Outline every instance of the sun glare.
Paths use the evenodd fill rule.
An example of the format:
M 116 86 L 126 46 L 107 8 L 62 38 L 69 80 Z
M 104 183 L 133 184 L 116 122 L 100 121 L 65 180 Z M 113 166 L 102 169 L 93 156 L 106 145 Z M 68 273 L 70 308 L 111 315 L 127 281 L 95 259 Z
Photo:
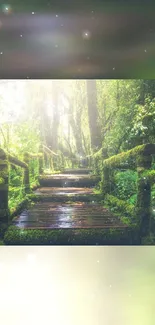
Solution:
M 16 81 L 10 81 L 0 82 L 0 88 L 1 108 L 1 123 L 6 123 L 15 122 L 23 112 L 24 110 L 24 81 L 18 80 L 14 80 Z
M 28 81 L 22 80 L 4 80 L 0 82 L 0 88 L 1 110 L 1 118 L 0 123 L 5 124 L 16 123 L 21 120 L 27 110 L 27 94 L 29 93 L 29 89 L 31 89 L 30 93 L 32 98 L 35 94 L 38 83 L 33 81 L 32 84 Z M 45 94 L 45 98 L 43 106 L 49 118 L 52 121 L 54 117 L 55 109 L 59 110 L 60 122 L 60 130 L 62 137 L 67 136 L 68 132 L 68 112 L 70 103 L 68 98 L 72 92 L 72 84 L 74 83 L 69 80 L 60 80 L 60 84 L 58 104 L 56 109 L 52 98 L 52 93 L 49 92 L 50 88 L 50 83 L 43 79 L 40 84 L 40 80 L 38 85 L 42 85 L 41 89 L 44 89 L 41 94 L 40 91 L 38 99 L 42 101 Z M 46 88 L 46 93 L 43 92 Z M 26 86 L 31 86 L 30 88 Z
M 61 132 L 63 135 L 67 135 L 68 133 L 68 113 L 69 103 L 67 99 L 63 94 L 64 93 L 61 93 L 59 99 L 57 109 L 59 111 L 60 121 L 60 126 Z M 46 99 L 45 103 L 46 109 L 47 114 L 50 119 L 53 119 L 54 115 L 54 111 L 55 109 L 54 104 L 51 96 L 51 98 Z

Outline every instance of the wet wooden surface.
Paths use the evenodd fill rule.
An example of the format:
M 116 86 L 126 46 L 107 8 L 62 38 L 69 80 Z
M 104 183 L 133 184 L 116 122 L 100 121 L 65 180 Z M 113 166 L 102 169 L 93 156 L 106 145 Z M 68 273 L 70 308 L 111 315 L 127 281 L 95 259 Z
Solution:
M 34 193 L 38 195 L 50 195 L 48 196 L 57 195 L 64 195 L 62 196 L 69 195 L 77 195 L 75 196 L 82 195 L 93 195 L 94 193 L 93 188 L 84 188 L 62 187 L 40 187 L 42 188 L 38 188 Z
M 69 204 L 56 201 L 58 202 L 38 202 L 28 210 L 24 210 L 22 213 L 14 222 L 18 227 L 23 228 L 29 228 L 34 229 L 45 228 L 43 229 L 52 228 L 52 229 L 59 228 L 122 228 L 126 227 L 118 218 L 113 216 L 108 210 L 101 205 L 95 202 L 88 203 L 80 202 L 69 203 Z
M 49 181 L 48 185 L 41 187 L 34 192 L 42 200 L 29 206 L 29 208 L 24 210 L 13 222 L 16 226 L 21 228 L 40 229 L 75 228 L 122 228 L 126 227 L 122 222 L 100 203 L 98 201 L 98 195 L 94 194 L 92 183 L 91 183 L 94 178 L 96 183 L 97 178 L 85 173 L 84 174 L 78 173 L 77 169 L 75 174 L 67 174 L 48 175 L 45 179 Z M 88 187 L 84 187 L 85 182 L 90 185 Z M 56 186 L 52 186 L 53 183 L 56 182 Z

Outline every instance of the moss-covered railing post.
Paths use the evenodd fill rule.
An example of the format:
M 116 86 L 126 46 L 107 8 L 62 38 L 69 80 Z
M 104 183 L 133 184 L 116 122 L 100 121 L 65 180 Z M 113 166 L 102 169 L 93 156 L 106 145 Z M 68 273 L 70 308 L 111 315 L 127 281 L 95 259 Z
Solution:
M 138 220 L 139 227 L 140 231 L 140 235 L 141 237 L 146 236 L 148 235 L 150 231 L 151 211 L 151 184 L 149 178 L 144 174 L 145 170 L 151 169 L 152 159 L 151 155 L 146 155 L 148 154 L 144 152 L 144 153 L 138 156 L 137 161 L 137 170 L 138 174 L 137 187 L 137 200 L 135 209 Z
M 103 166 L 103 171 L 101 183 L 103 196 L 105 196 L 105 195 L 110 193 L 110 168 L 106 166 L 104 168 Z
M 108 166 L 104 166 L 104 164 L 103 163 L 106 158 L 107 160 L 108 155 L 108 151 L 106 147 L 103 147 L 101 152 L 102 160 L 102 170 L 101 183 L 102 191 L 104 196 L 109 193 L 110 193 L 111 185 L 110 187 L 111 183 L 111 178 L 110 180 L 111 171 L 109 167 Z
M 0 223 L 7 223 L 8 221 L 9 210 L 8 207 L 8 191 L 9 187 L 8 183 L 9 177 L 8 162 L 6 153 L 2 150 L 4 149 L 0 149 Z
M 126 169 L 137 170 L 138 175 L 137 182 L 137 198 L 136 205 L 128 204 L 127 202 L 120 200 L 116 197 L 112 195 L 107 195 L 106 198 L 111 205 L 115 204 L 116 207 L 124 213 L 130 216 L 130 220 L 137 223 L 136 224 L 138 231 L 137 235 L 142 238 L 150 234 L 151 218 L 151 187 L 155 182 L 155 170 L 151 169 L 152 165 L 152 157 L 155 153 L 155 144 L 145 144 L 136 147 L 130 150 L 111 157 L 103 161 L 103 171 L 104 175 L 103 180 L 103 190 L 104 194 L 108 193 L 109 189 L 109 183 L 111 177 L 109 173 L 109 169 L 111 170 L 118 169 L 122 170 Z
M 24 161 L 27 165 L 28 166 L 24 168 L 24 179 L 23 181 L 24 185 L 24 189 L 26 194 L 30 193 L 30 182 L 29 167 L 29 158 L 30 160 L 29 155 L 28 153 L 24 153 Z

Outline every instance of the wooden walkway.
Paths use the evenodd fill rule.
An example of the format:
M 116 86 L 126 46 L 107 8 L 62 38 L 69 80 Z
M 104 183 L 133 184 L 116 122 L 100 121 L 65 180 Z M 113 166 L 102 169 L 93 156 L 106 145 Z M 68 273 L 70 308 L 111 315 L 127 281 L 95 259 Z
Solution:
M 121 222 L 121 221 L 105 208 L 104 208 L 102 204 L 98 202 L 98 196 L 94 194 L 92 186 L 92 178 L 94 185 L 98 180 L 87 174 L 79 175 L 73 174 L 69 175 L 61 174 L 59 175 L 49 176 L 40 180 L 40 183 L 46 183 L 46 187 L 41 187 L 34 192 L 40 199 L 27 209 L 26 209 L 14 220 L 14 224 L 18 227 L 22 228 L 39 229 L 75 228 L 123 228 L 128 227 Z M 68 187 L 67 186 L 59 187 L 60 181 L 64 181 L 64 179 L 74 184 Z M 84 187 L 82 183 L 87 182 L 92 187 Z M 57 186 L 53 187 L 53 182 L 55 185 L 55 179 Z M 74 186 L 77 182 L 78 178 L 78 186 Z
M 21 215 L 16 219 L 15 223 L 18 227 L 25 228 L 46 228 L 44 229 L 51 228 L 111 228 L 124 228 L 125 226 L 104 207 L 96 203 L 85 203 L 81 202 L 67 203 L 58 202 L 48 203 L 50 202 L 38 202 L 32 207 L 28 210 L 23 211 Z
M 59 174 L 55 175 L 47 175 L 46 178 L 40 178 L 40 185 L 43 187 L 85 187 L 89 188 L 90 187 L 94 187 L 100 180 L 100 178 L 98 177 L 92 176 L 88 174 L 82 174 L 84 175 L 78 174 Z

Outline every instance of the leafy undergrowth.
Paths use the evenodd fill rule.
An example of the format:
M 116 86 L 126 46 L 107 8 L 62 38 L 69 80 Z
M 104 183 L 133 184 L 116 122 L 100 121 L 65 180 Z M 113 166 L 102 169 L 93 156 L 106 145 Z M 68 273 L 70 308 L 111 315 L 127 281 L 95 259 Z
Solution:
M 100 189 L 101 188 L 95 187 L 93 190 L 94 194 L 101 195 L 102 193 Z
M 136 192 L 137 184 L 136 186 L 137 178 L 137 172 L 135 172 L 131 170 L 128 170 L 124 172 L 117 172 L 115 175 L 115 186 L 114 193 L 113 195 L 118 197 L 119 199 L 124 200 L 129 200 Z
M 24 189 L 22 187 L 18 188 L 14 187 L 16 188 L 9 188 L 9 207 L 10 213 L 11 215 L 15 213 L 23 202 L 26 201 L 29 197 L 29 196 L 25 194 Z M 31 184 L 31 190 L 33 190 L 37 188 L 38 187 L 38 183 L 36 182 Z
M 136 231 L 133 229 L 122 229 L 124 230 L 116 229 L 110 229 L 106 230 L 96 229 L 79 229 L 81 230 L 69 229 L 40 230 L 26 229 L 23 230 L 11 225 L 6 232 L 4 238 L 4 244 L 7 245 L 108 245 L 125 245 L 140 244 L 140 240 L 138 239 Z
M 23 185 L 23 170 L 19 167 L 13 167 L 15 168 L 10 168 L 9 179 L 9 207 L 10 213 L 11 215 L 15 213 L 18 208 L 22 203 L 22 202 L 26 200 L 26 197 Z M 38 166 L 36 162 L 34 161 L 32 161 L 32 165 L 30 169 L 30 189 L 32 190 L 36 189 L 39 185 L 38 178 Z M 34 169 L 34 173 L 33 171 Z
M 114 179 L 115 183 L 114 190 L 110 193 L 113 195 L 117 197 L 118 199 L 126 201 L 129 204 L 135 205 L 136 204 L 137 196 L 136 192 L 137 188 L 137 172 L 130 170 L 126 170 L 128 171 L 120 172 L 116 172 L 115 175 Z M 155 186 L 153 186 L 151 195 L 152 197 L 152 206 L 155 206 Z M 94 193 L 96 193 L 101 192 L 97 187 L 94 191 Z

